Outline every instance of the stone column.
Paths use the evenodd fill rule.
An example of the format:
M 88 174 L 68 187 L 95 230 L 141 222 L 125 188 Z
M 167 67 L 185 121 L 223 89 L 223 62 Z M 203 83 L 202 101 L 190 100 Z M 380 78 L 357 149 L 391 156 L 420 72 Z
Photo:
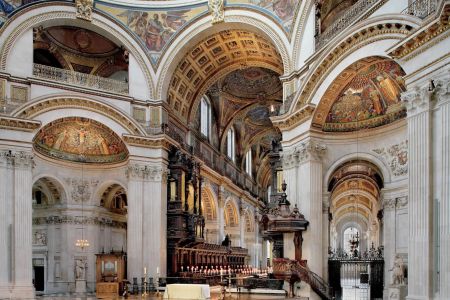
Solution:
M 303 234 L 303 248 L 302 246 L 303 259 L 307 260 L 307 264 L 311 270 L 321 276 L 323 272 L 323 258 L 325 253 L 322 241 L 322 214 L 322 196 L 323 184 L 322 180 L 323 176 L 321 157 L 326 152 L 326 147 L 317 143 L 316 141 L 310 139 L 303 142 L 297 147 L 295 152 L 297 156 L 299 166 L 298 169 L 298 175 L 296 185 L 298 188 L 298 197 L 297 201 L 299 209 L 310 223 L 307 229 Z
M 143 263 L 147 268 L 149 276 L 156 277 L 158 269 L 160 276 L 165 276 L 166 272 L 166 263 L 167 259 L 166 255 L 167 247 L 166 225 L 167 221 L 167 204 L 166 206 L 167 197 L 166 176 L 165 167 L 158 165 L 146 165 L 144 168 L 143 186 L 144 190 L 143 197 L 143 208 L 142 212 L 143 228 Z
M 439 138 L 441 145 L 440 150 L 441 156 L 438 160 L 441 165 L 440 173 L 436 178 L 439 182 L 441 189 L 441 193 L 437 195 L 440 204 L 439 211 L 439 236 L 440 250 L 438 254 L 440 259 L 439 264 L 440 273 L 439 284 L 439 289 L 440 299 L 450 299 L 450 260 L 449 256 L 450 250 L 450 74 L 447 70 L 447 76 L 437 81 L 437 96 L 438 118 L 440 118 L 439 126 L 440 134 Z
M 143 274 L 143 222 L 142 218 L 143 204 L 143 185 L 144 173 L 143 166 L 135 163 L 134 164 L 130 163 L 127 170 L 128 184 L 127 194 L 128 204 L 127 229 L 127 275 L 129 280 L 132 281 L 134 277 L 139 279 Z
M 426 87 L 421 89 L 417 88 L 406 92 L 402 94 L 402 100 L 405 101 L 407 109 L 409 170 L 408 177 L 409 207 L 408 205 L 409 225 L 408 286 L 408 299 L 430 299 L 432 296 L 432 287 L 431 283 L 432 273 L 432 254 L 431 250 L 432 242 L 432 205 L 431 196 L 432 190 L 431 171 L 431 107 L 431 94 Z

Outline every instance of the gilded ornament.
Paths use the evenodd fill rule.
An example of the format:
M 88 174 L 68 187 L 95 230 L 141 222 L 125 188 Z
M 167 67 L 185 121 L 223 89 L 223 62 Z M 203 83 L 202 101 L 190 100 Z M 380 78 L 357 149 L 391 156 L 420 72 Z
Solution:
M 212 24 L 214 24 L 219 23 L 224 21 L 224 0 L 209 0 L 208 4 L 209 6 L 209 10 L 211 11 L 212 19 Z
M 93 4 L 93 0 L 76 0 L 75 4 L 76 4 L 77 11 L 76 16 L 77 18 L 82 19 L 88 21 L 92 21 Z

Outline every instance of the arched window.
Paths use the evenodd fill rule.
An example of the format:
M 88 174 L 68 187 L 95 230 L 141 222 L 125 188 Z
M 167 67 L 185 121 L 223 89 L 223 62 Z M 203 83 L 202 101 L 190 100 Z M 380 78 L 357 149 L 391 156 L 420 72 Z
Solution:
M 245 159 L 245 169 L 247 174 L 252 175 L 252 154 L 251 149 L 247 151 Z
M 235 160 L 235 132 L 233 128 L 230 128 L 227 133 L 227 154 L 230 159 L 234 162 Z
M 345 229 L 343 236 L 344 241 L 343 239 L 344 250 L 346 253 L 350 253 L 355 248 L 359 251 L 359 233 L 357 228 L 353 227 L 348 227 L 350 228 Z M 354 243 L 357 241 L 358 239 L 358 243 Z
M 205 96 L 201 98 L 200 114 L 201 132 L 205 137 L 210 138 L 211 120 L 211 105 L 208 98 Z

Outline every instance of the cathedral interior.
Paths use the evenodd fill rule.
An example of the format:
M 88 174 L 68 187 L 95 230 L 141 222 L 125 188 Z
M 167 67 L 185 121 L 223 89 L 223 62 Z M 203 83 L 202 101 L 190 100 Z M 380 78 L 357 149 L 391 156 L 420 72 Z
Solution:
M 95 295 L 99 298 L 166 293 L 177 284 L 218 288 L 223 300 L 228 292 L 246 291 L 256 300 L 258 292 L 302 299 L 450 299 L 450 51 L 450 0 L 7 0 L 0 0 L 0 299 L 33 299 L 37 297 Z

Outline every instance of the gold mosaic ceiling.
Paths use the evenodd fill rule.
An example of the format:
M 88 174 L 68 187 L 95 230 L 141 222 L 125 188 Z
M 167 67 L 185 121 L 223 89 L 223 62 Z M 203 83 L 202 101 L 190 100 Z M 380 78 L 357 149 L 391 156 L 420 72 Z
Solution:
M 113 131 L 97 121 L 85 118 L 77 117 L 68 117 L 53 121 L 42 128 L 34 138 L 34 149 L 38 152 L 46 156 L 57 159 L 76 162 L 89 163 L 115 163 L 123 161 L 128 158 L 128 150 L 118 135 L 116 135 Z
M 170 85 L 167 98 L 168 104 L 172 107 L 174 112 L 184 120 L 188 120 L 191 114 L 196 112 L 197 103 L 199 99 L 211 85 L 222 77 L 235 70 L 245 68 L 251 66 L 260 66 L 271 70 L 279 74 L 283 74 L 283 64 L 280 56 L 273 45 L 262 37 L 254 33 L 240 30 L 225 30 L 207 38 L 190 50 L 180 62 L 173 74 Z

